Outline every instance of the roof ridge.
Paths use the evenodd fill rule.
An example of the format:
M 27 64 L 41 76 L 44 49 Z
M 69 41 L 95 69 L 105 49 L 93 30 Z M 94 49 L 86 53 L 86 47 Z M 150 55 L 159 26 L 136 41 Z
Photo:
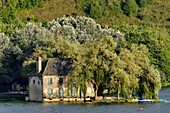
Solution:
M 48 61 L 52 58 L 48 58 L 48 59 L 43 72 L 42 75 L 43 76 L 46 71 L 46 70 L 48 66 L 48 63 L 51 61 Z

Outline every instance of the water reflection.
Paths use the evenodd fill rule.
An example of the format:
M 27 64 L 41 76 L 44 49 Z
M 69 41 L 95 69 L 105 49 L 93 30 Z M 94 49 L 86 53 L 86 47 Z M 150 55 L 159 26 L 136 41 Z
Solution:
M 162 99 L 170 100 L 170 87 L 166 87 L 168 88 L 162 88 L 159 94 L 159 98 Z

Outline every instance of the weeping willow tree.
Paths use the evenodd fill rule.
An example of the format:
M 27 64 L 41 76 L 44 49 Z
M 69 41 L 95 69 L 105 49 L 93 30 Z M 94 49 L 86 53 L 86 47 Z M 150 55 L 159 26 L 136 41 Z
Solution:
M 147 47 L 141 44 L 141 45 L 132 44 L 131 47 L 131 52 L 134 57 L 135 63 L 137 65 L 140 67 L 140 73 L 137 74 L 137 76 L 139 83 L 138 81 L 139 86 L 139 90 L 138 90 L 137 94 L 141 96 L 139 97 L 143 97 L 144 96 L 146 98 L 157 99 L 158 97 L 158 91 L 160 90 L 161 86 L 160 74 L 158 70 L 152 65 L 151 66 L 150 61 L 148 55 L 147 57 L 148 51 Z
M 138 82 L 139 82 L 138 78 L 142 73 L 143 72 L 140 66 L 135 63 L 136 59 L 135 61 L 135 57 L 131 52 L 131 51 L 125 48 L 126 49 L 122 49 L 122 51 L 120 53 L 120 58 L 124 63 L 123 69 L 125 70 L 128 75 L 129 81 L 130 82 L 128 92 L 129 92 L 128 97 L 129 98 L 131 98 L 133 93 L 136 93 L 139 88 L 139 86 Z
M 132 98 L 132 96 L 138 96 L 153 99 L 157 99 L 159 90 L 160 90 L 160 75 L 157 69 L 152 65 L 151 66 L 147 53 L 148 55 L 148 51 L 146 47 L 147 46 L 142 45 L 132 44 L 130 48 L 122 48 L 119 54 L 117 54 L 115 50 L 116 46 L 116 44 L 112 38 L 111 37 L 107 37 L 99 40 L 95 43 L 84 43 L 80 52 L 79 58 L 80 59 L 75 61 L 75 68 L 74 72 L 79 76 L 76 77 L 81 77 L 81 76 L 85 77 L 87 81 L 91 81 L 94 84 L 95 88 L 95 97 L 97 97 L 98 93 L 99 86 L 103 86 L 105 90 L 106 88 L 105 86 L 107 83 L 108 89 L 114 89 L 117 93 L 118 100 L 120 96 L 124 98 Z
M 119 99 L 121 98 L 119 98 L 121 93 L 122 97 L 127 98 L 128 94 L 127 96 L 128 92 L 129 86 L 129 83 L 130 85 L 128 75 L 124 70 L 119 68 L 115 68 L 113 71 L 114 75 L 113 74 L 114 78 L 113 80 L 117 83 L 114 84 L 118 87 L 116 88 L 117 92 L 117 98 Z
M 158 97 L 158 93 L 161 87 L 160 73 L 159 72 L 154 66 L 150 64 L 150 61 L 148 55 L 148 50 L 146 46 L 142 45 L 132 44 L 130 48 L 122 48 L 119 54 L 111 61 L 113 63 L 108 66 L 109 68 L 108 74 L 109 72 L 108 86 L 113 89 L 113 87 L 115 91 L 116 89 L 118 100 L 120 96 L 121 96 L 125 98 L 132 98 L 132 96 L 138 96 L 142 98 L 145 97 L 143 98 L 157 99 Z

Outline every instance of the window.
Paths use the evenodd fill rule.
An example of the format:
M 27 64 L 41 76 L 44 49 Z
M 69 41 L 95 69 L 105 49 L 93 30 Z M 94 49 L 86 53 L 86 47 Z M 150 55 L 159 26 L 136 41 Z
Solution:
M 62 97 L 63 95 L 63 89 L 61 88 L 59 88 L 59 96 Z
M 74 88 L 72 88 L 71 91 L 71 96 L 74 97 Z
M 63 78 L 59 78 L 59 84 L 62 85 L 64 81 L 64 79 Z
M 48 78 L 48 84 L 52 84 L 52 78 Z
M 49 89 L 48 92 L 49 95 L 52 95 L 53 94 L 53 90 L 51 89 Z
M 35 84 L 35 80 L 33 80 L 33 84 Z
M 38 86 L 40 83 L 40 81 L 38 81 Z

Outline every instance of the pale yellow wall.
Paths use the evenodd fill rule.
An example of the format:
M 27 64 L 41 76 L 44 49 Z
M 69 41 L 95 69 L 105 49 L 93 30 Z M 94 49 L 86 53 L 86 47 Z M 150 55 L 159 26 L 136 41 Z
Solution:
M 56 75 L 52 76 L 43 76 L 43 97 L 48 98 L 52 98 L 59 97 L 59 87 L 62 87 L 63 89 L 64 94 L 62 95 L 66 97 L 67 95 L 67 87 L 65 83 L 66 83 L 66 79 L 64 76 L 64 82 L 62 86 L 59 86 L 59 80 L 60 76 L 54 76 Z M 48 92 L 51 88 L 53 90 L 53 94 L 51 95 L 48 94 Z M 52 78 L 52 84 L 49 84 L 48 81 L 49 78 Z
M 63 76 L 59 76 L 55 75 L 53 76 L 43 76 L 43 97 L 46 98 L 52 98 L 50 99 L 57 97 L 58 99 L 59 95 L 59 87 L 62 87 L 63 89 L 64 94 L 62 95 L 65 97 L 71 97 L 71 88 L 68 89 L 68 87 L 66 83 L 70 82 L 71 81 L 67 81 L 67 77 L 64 77 L 64 82 L 62 86 L 59 86 L 59 79 L 60 77 L 62 78 Z M 93 97 L 94 97 L 94 91 L 93 84 L 88 83 L 86 84 L 87 86 L 87 92 L 86 96 Z M 75 97 L 80 97 L 79 89 L 74 89 Z M 48 92 L 51 88 L 53 90 L 53 94 L 51 95 L 48 94 Z M 53 82 L 52 84 L 48 84 L 48 79 L 51 78 L 52 78 L 52 82 Z M 83 92 L 82 95 L 83 97 Z
M 43 97 L 49 98 L 52 97 L 57 97 L 58 95 L 58 79 L 60 79 L 56 76 L 43 76 Z M 52 89 L 53 90 L 53 94 L 51 95 L 48 94 L 49 89 Z M 48 84 L 48 78 L 52 78 L 52 84 Z

